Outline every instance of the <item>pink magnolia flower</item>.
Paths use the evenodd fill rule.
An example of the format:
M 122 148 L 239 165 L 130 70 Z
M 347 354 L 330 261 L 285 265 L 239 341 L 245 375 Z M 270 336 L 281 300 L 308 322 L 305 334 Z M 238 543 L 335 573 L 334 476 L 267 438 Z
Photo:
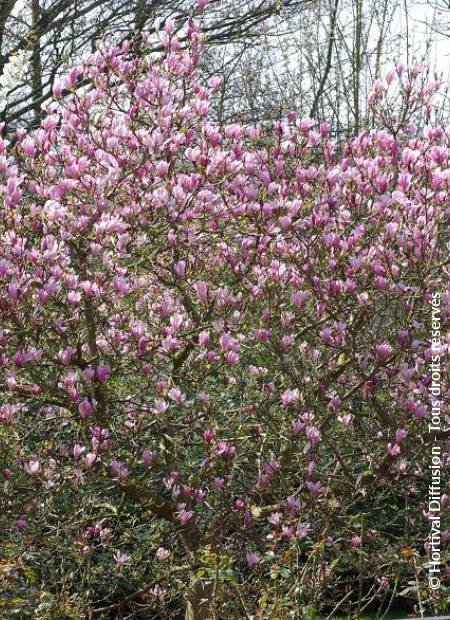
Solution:
M 163 588 L 157 584 L 154 587 L 149 590 L 149 594 L 154 598 L 160 600 L 164 598 L 166 594 L 166 589 Z
M 359 548 L 361 545 L 361 537 L 357 535 L 356 535 L 352 537 L 351 542 L 351 547 L 354 549 Z
M 235 452 L 235 447 L 230 445 L 223 441 L 220 441 L 217 445 L 217 454 L 221 456 L 225 459 L 231 459 L 233 456 Z
M 299 391 L 296 387 L 295 389 L 287 389 L 281 396 L 281 403 L 283 408 L 286 408 L 291 404 L 298 401 L 300 396 Z
M 270 514 L 267 518 L 268 523 L 272 525 L 276 526 L 280 525 L 282 518 L 282 513 L 279 512 L 275 512 Z
M 96 369 L 96 376 L 98 381 L 103 384 L 107 381 L 110 371 L 110 370 L 109 366 L 105 365 L 98 365 Z
M 349 428 L 352 424 L 352 415 L 350 414 L 344 414 L 340 416 L 338 416 L 338 420 L 342 425 L 345 428 Z
M 76 351 L 73 347 L 69 347 L 67 348 L 59 351 L 57 356 L 58 360 L 61 364 L 65 365 L 69 364 L 74 355 L 75 355 Z
M 186 510 L 184 505 L 183 504 L 179 506 L 179 509 L 177 513 L 177 518 L 180 523 L 184 526 L 188 523 L 194 518 L 195 514 L 192 510 Z
M 215 436 L 215 434 L 213 430 L 211 429 L 206 429 L 203 433 L 203 438 L 205 442 L 205 443 L 209 444 L 210 443 L 214 440 Z
M 251 552 L 246 554 L 246 559 L 247 565 L 251 568 L 259 564 L 260 563 L 260 559 L 258 555 L 253 552 Z
M 156 556 L 159 560 L 163 561 L 168 559 L 170 556 L 170 552 L 169 550 L 162 547 L 159 547 L 156 552 Z
M 37 475 L 40 469 L 40 463 L 38 459 L 33 457 L 24 465 L 24 469 L 26 473 L 32 476 Z
M 207 347 L 210 341 L 210 333 L 207 331 L 203 331 L 199 333 L 198 339 L 199 345 L 204 348 Z
M 154 406 L 153 411 L 156 413 L 161 414 L 165 413 L 168 409 L 169 405 L 165 400 L 161 399 L 156 399 L 154 402 Z M 181 398 L 181 393 L 182 392 L 178 391 L 172 392 L 172 390 L 169 393 L 169 397 L 173 400 Z
M 378 358 L 382 360 L 389 358 L 392 355 L 393 349 L 388 343 L 385 343 L 378 345 L 375 347 L 375 351 Z
M 292 431 L 294 435 L 298 435 L 300 432 L 305 426 L 305 422 L 304 422 L 300 419 L 294 420 L 291 424 Z
M 320 442 L 321 438 L 321 434 L 319 429 L 313 426 L 308 426 L 305 431 L 308 442 L 312 445 L 316 444 L 316 443 Z
M 303 538 L 307 536 L 312 530 L 309 523 L 303 523 L 299 522 L 296 528 L 296 534 L 297 538 Z
M 333 344 L 334 340 L 330 329 L 328 328 L 323 328 L 320 333 L 320 337 L 323 343 L 327 345 L 329 345 Z
M 127 565 L 129 564 L 131 559 L 130 556 L 118 550 L 114 553 L 113 557 L 117 565 L 122 566 Z
M 142 463 L 147 467 L 149 467 L 153 462 L 155 458 L 155 454 L 152 451 L 148 450 L 144 450 L 142 453 Z
M 383 590 L 385 591 L 389 589 L 389 581 L 388 577 L 387 577 L 383 575 L 383 576 L 377 579 L 377 581 L 382 589 Z
M 169 390 L 168 395 L 168 397 L 172 400 L 177 403 L 181 403 L 185 401 L 186 397 L 178 387 L 173 387 Z
M 388 443 L 387 448 L 387 450 L 390 456 L 394 457 L 399 455 L 401 452 L 401 448 L 399 444 L 397 443 L 391 444 L 393 443 Z
M 18 531 L 22 531 L 27 528 L 28 525 L 26 520 L 22 519 L 19 519 L 15 521 L 15 526 Z
M 271 477 L 279 470 L 279 465 L 275 460 L 271 460 L 271 461 L 265 464 L 263 469 L 266 476 Z
M 176 275 L 180 277 L 184 277 L 186 268 L 186 261 L 182 260 L 180 260 L 175 264 L 174 269 Z
M 341 400 L 339 396 L 335 395 L 330 399 L 329 406 L 332 411 L 336 411 L 339 407 L 341 403 Z
M 301 511 L 305 506 L 304 502 L 298 499 L 293 496 L 288 496 L 285 501 L 284 503 L 286 507 L 289 514 L 294 515 Z
M 89 400 L 85 399 L 79 403 L 79 408 L 78 406 L 80 416 L 83 418 L 87 418 L 91 416 L 94 410 L 94 408 L 92 404 Z
M 254 335 L 255 339 L 259 342 L 264 343 L 268 342 L 271 334 L 269 330 L 265 329 L 258 329 L 254 331 Z
M 202 489 L 198 488 L 193 490 L 192 497 L 196 504 L 200 504 L 203 503 L 205 496 L 205 491 Z
M 205 305 L 208 303 L 208 293 L 209 289 L 208 284 L 204 281 L 199 281 L 194 284 L 194 289 L 200 302 Z
M 293 344 L 295 339 L 294 335 L 284 335 L 281 340 L 281 346 L 282 348 L 285 352 L 289 350 L 289 349 Z
M 240 357 L 240 356 L 237 352 L 233 351 L 228 351 L 226 355 L 226 361 L 228 366 L 230 367 L 234 367 L 238 364 Z
M 26 157 L 30 157 L 31 158 L 35 156 L 36 150 L 34 142 L 30 139 L 28 138 L 23 141 L 21 145 L 24 153 Z
M 90 367 L 83 369 L 83 377 L 84 377 L 86 381 L 90 381 L 94 379 L 96 373 L 94 369 Z
M 75 444 L 73 447 L 73 457 L 75 461 L 78 461 L 85 450 L 86 449 L 85 447 L 80 445 L 81 444 Z
M 83 461 L 86 467 L 89 468 L 94 464 L 97 459 L 98 455 L 94 452 L 90 452 L 86 454 Z
M 313 496 L 317 496 L 321 494 L 323 490 L 323 487 L 320 482 L 313 483 L 315 482 L 309 480 L 305 482 L 308 489 Z
M 128 293 L 130 290 L 130 285 L 127 279 L 121 276 L 115 276 L 112 281 L 111 285 L 115 291 L 119 293 L 124 294 Z
M 245 509 L 245 502 L 243 499 L 239 498 L 238 498 L 234 500 L 233 505 L 236 510 L 241 511 Z
M 81 294 L 78 292 L 74 291 L 70 291 L 67 296 L 68 301 L 70 305 L 75 306 L 80 304 L 81 300 Z
M 110 463 L 110 467 L 113 474 L 118 478 L 124 478 L 128 477 L 129 473 L 128 468 L 121 462 L 117 460 L 115 460 Z
M 400 443 L 407 435 L 408 434 L 406 430 L 402 429 L 397 429 L 395 435 L 395 439 L 396 443 Z

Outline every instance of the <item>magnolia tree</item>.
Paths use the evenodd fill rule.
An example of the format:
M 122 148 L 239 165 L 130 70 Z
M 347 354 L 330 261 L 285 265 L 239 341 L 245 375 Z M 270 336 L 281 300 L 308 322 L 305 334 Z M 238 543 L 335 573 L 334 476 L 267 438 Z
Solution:
M 443 612 L 449 597 L 442 565 L 440 589 L 429 589 L 426 565 L 430 555 L 427 493 L 430 480 L 430 301 L 440 298 L 442 378 L 449 339 L 448 244 L 450 127 L 432 127 L 432 97 L 438 87 L 416 68 L 408 72 L 398 67 L 376 84 L 370 102 L 381 129 L 353 137 L 338 154 L 327 136 L 330 127 L 291 114 L 270 128 L 214 125 L 207 116 L 218 81 L 203 84 L 198 68 L 202 37 L 195 23 L 187 23 L 188 48 L 182 50 L 169 21 L 160 35 L 164 53 L 133 55 L 128 44 L 92 53 L 58 85 L 40 128 L 29 134 L 19 130 L 14 144 L 1 141 L 0 306 L 0 456 L 3 475 L 1 566 L 4 613 L 31 613 L 40 618 L 126 617 L 185 618 L 306 618 L 315 614 L 360 613 L 375 606 L 382 611 L 403 600 L 404 609 Z M 447 439 L 436 432 L 441 448 L 442 562 L 445 557 L 449 455 Z M 443 384 L 441 410 L 443 420 L 450 395 Z

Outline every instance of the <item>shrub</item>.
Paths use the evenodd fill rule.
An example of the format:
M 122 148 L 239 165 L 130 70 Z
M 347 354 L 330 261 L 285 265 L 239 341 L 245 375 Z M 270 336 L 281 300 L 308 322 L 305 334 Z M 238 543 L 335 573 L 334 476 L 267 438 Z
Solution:
M 186 618 L 299 617 L 362 610 L 373 602 L 385 610 L 394 599 L 432 611 L 444 611 L 449 589 L 428 590 L 425 565 L 429 554 L 427 505 L 430 453 L 430 321 L 432 296 L 441 293 L 442 354 L 447 350 L 450 300 L 448 290 L 449 128 L 432 126 L 432 96 L 438 87 L 417 67 L 408 72 L 399 67 L 376 85 L 370 99 L 378 128 L 353 137 L 340 151 L 334 146 L 327 127 L 292 113 L 269 128 L 213 125 L 207 114 L 219 81 L 203 83 L 198 68 L 202 36 L 190 20 L 183 49 L 168 22 L 160 36 L 164 52 L 149 56 L 144 39 L 138 54 L 128 43 L 92 53 L 58 85 L 40 128 L 28 134 L 19 129 L 14 142 L 1 141 L 0 306 L 0 431 L 5 532 L 2 544 L 4 612 L 44 618 L 117 617 L 127 610 L 136 617 L 177 617 L 185 606 Z M 442 515 L 448 514 L 448 456 L 442 443 Z M 394 88 L 401 107 L 388 103 Z M 442 416 L 450 397 L 442 392 Z

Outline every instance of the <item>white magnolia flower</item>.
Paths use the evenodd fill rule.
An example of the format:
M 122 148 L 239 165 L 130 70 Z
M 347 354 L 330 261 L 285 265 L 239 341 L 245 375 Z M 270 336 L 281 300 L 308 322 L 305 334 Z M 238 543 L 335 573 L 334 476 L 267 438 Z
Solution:
M 21 50 L 13 55 L 5 66 L 2 74 L 0 77 L 0 112 L 4 110 L 7 104 L 7 94 L 18 85 L 27 68 L 29 62 L 30 52 L 23 50 Z

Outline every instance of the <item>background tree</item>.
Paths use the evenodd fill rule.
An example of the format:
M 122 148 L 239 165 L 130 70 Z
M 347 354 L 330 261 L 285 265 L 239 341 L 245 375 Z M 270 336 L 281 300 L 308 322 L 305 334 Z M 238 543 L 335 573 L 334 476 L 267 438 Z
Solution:
M 11 95 L 8 107 L 3 114 L 3 120 L 9 124 L 19 120 L 29 123 L 39 120 L 41 104 L 48 99 L 56 76 L 77 61 L 83 53 L 94 48 L 97 43 L 104 39 L 117 41 L 136 36 L 144 29 L 152 29 L 156 21 L 174 18 L 176 23 L 183 23 L 187 15 L 196 10 L 196 5 L 185 0 L 10 0 L 2 3 L 0 15 L 0 73 L 11 54 L 24 49 L 32 51 L 32 63 L 30 73 Z M 213 0 L 209 5 L 207 21 L 204 27 L 210 45 L 232 48 L 233 42 L 238 42 L 240 48 L 257 47 L 262 26 L 270 22 L 272 27 L 287 16 L 300 12 L 308 5 L 309 0 L 286 0 L 282 2 L 247 0 L 243 2 Z

